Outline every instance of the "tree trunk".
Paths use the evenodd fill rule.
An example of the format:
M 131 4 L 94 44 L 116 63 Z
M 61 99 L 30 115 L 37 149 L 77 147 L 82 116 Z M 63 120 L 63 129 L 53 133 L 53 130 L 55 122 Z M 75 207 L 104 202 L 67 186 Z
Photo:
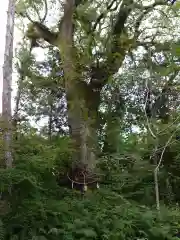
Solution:
M 68 120 L 73 144 L 74 150 L 74 154 L 73 158 L 74 162 L 74 168 L 79 168 L 79 173 L 85 174 L 86 169 L 89 172 L 93 172 L 95 165 L 95 161 L 96 135 L 97 114 L 97 110 L 99 105 L 100 93 L 99 89 L 92 83 L 88 84 L 84 81 L 82 74 L 80 70 L 79 58 L 73 43 L 74 25 L 73 26 L 74 0 L 66 0 L 64 7 L 64 16 L 60 26 L 59 47 L 61 54 L 63 65 L 64 74 L 65 80 L 65 89 L 67 98 L 68 108 Z
M 87 186 L 91 188 L 98 188 L 98 179 L 95 173 L 97 150 L 98 143 L 97 140 L 98 114 L 98 109 L 100 101 L 100 91 L 95 90 L 92 84 L 88 84 L 82 81 L 77 83 L 73 92 L 67 92 L 68 110 L 68 119 L 71 137 L 74 151 L 73 158 L 73 164 L 72 168 L 69 173 L 69 178 L 75 188 L 80 190 L 84 192 L 87 188 Z
M 100 89 L 96 89 L 93 84 L 88 84 L 83 81 L 82 82 L 78 82 L 76 86 L 76 90 L 72 91 L 76 94 L 71 95 L 67 95 L 68 105 L 68 119 L 69 123 L 70 131 L 72 137 L 74 148 L 76 151 L 74 155 L 74 160 L 76 164 L 84 165 L 83 166 L 90 171 L 93 171 L 96 165 L 96 156 L 98 143 L 97 142 L 98 115 L 98 109 L 100 102 Z
M 3 76 L 3 86 L 2 107 L 3 124 L 4 132 L 4 140 L 5 160 L 5 164 L 3 164 L 7 167 L 12 167 L 12 161 L 13 163 L 11 140 L 12 142 L 12 125 L 11 120 L 12 122 L 11 113 L 11 94 L 12 74 L 12 69 L 13 49 L 13 43 L 14 27 L 15 7 L 15 0 L 9 0 L 8 10 L 7 15 L 6 38 L 5 53 L 4 57 Z

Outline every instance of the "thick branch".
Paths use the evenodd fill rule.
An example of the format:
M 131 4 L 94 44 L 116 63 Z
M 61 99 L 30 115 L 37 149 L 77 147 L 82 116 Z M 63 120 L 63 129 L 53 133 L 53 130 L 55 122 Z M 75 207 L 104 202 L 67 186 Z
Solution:
M 120 67 L 124 59 L 127 48 L 126 48 L 128 44 L 128 38 L 124 39 L 124 40 L 120 37 L 122 37 L 123 33 L 125 33 L 125 24 L 129 15 L 132 10 L 132 8 L 133 0 L 127 0 L 123 3 L 121 7 L 114 26 L 113 27 L 112 32 L 111 49 L 105 62 L 105 63 L 100 66 L 97 67 L 93 66 L 92 69 L 91 77 L 92 81 L 96 81 L 103 86 L 106 82 L 108 79 L 108 77 L 116 73 Z M 125 39 L 126 43 L 126 46 L 124 46 L 124 41 Z M 111 8 L 111 3 L 110 6 Z
M 125 41 L 119 41 L 119 39 L 123 37 L 122 36 L 124 33 L 126 35 L 125 26 L 125 24 L 129 15 L 134 8 L 138 8 L 142 9 L 143 13 L 141 14 L 137 20 L 135 27 L 136 34 L 135 34 L 133 42 L 137 41 L 139 27 L 145 15 L 146 15 L 151 11 L 157 6 L 163 5 L 167 5 L 167 3 L 161 0 L 157 1 L 154 3 L 148 6 L 141 6 L 137 5 L 131 0 L 128 1 L 126 0 L 120 9 L 120 11 L 118 15 L 116 23 L 113 29 L 113 35 L 114 37 L 112 43 L 111 52 L 114 54 L 118 54 L 118 56 L 114 58 L 112 54 L 109 58 L 108 57 L 107 63 L 109 67 L 109 74 L 113 74 L 117 72 L 121 65 L 124 59 L 126 52 L 130 46 L 129 47 L 128 44 L 130 45 L 133 41 L 129 41 L 128 37 L 124 36 L 126 38 Z M 126 45 L 123 44 L 125 43 Z
M 119 35 L 123 32 L 125 23 L 126 23 L 128 17 L 133 8 L 132 6 L 133 2 L 133 0 L 128 0 L 130 1 L 125 0 L 126 4 L 123 4 L 117 16 L 116 22 L 113 28 L 113 33 L 111 33 L 115 36 Z
M 26 35 L 29 39 L 33 40 L 34 39 L 38 40 L 39 39 L 43 39 L 50 44 L 55 45 L 53 46 L 57 46 L 57 40 L 58 34 L 51 31 L 44 25 L 43 24 L 38 22 L 36 22 L 32 23 L 29 27 Z

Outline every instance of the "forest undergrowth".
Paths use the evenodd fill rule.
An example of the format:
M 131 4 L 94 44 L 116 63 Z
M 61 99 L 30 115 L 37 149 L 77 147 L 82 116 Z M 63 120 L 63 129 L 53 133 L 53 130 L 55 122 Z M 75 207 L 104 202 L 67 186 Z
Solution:
M 19 151 L 16 154 L 15 167 L 11 169 L 0 169 L 0 188 L 2 193 L 2 197 L 0 203 L 0 212 L 1 216 L 0 227 L 0 239 L 37 239 L 41 240 L 72 239 L 120 239 L 124 240 L 137 239 L 141 240 L 172 239 L 172 235 L 177 232 L 180 219 L 180 213 L 179 209 L 175 204 L 169 205 L 162 203 L 160 213 L 156 211 L 155 203 L 153 175 L 153 171 L 147 171 L 147 169 L 138 169 L 134 164 L 134 170 L 128 170 L 129 166 L 124 164 L 123 159 L 128 162 L 125 153 L 120 156 L 103 156 L 99 165 L 99 171 L 103 177 L 101 176 L 100 189 L 92 190 L 88 189 L 84 195 L 68 186 L 62 186 L 58 181 L 57 174 L 65 175 L 68 164 L 70 164 L 70 153 L 67 139 L 63 138 L 50 143 L 38 136 L 33 136 L 22 139 L 23 147 L 18 147 Z M 118 165 L 118 157 L 120 161 Z

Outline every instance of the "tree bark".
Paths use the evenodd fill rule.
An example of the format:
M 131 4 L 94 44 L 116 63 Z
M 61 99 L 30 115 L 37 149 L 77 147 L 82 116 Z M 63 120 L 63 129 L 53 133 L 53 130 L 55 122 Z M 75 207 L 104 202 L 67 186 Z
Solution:
M 76 152 L 74 156 L 74 162 L 78 164 L 78 162 L 84 166 L 91 171 L 95 168 L 96 164 L 97 141 L 97 137 L 98 119 L 98 109 L 100 102 L 100 89 L 95 89 L 93 84 L 88 84 L 82 81 L 83 82 L 78 82 L 76 86 L 74 91 L 73 91 L 76 95 L 77 100 L 75 100 L 75 96 L 67 93 L 68 107 L 68 118 L 71 136 L 73 141 L 74 149 L 76 149 Z M 77 101 L 77 103 L 74 102 Z
M 12 127 L 11 106 L 11 94 L 12 74 L 12 69 L 13 49 L 13 45 L 14 27 L 15 7 L 15 0 L 9 0 L 8 10 L 7 15 L 6 38 L 5 51 L 4 59 L 3 74 L 3 86 L 2 107 L 3 124 L 4 132 L 4 136 L 5 164 L 3 164 L 7 167 L 12 167 L 13 158 L 12 155 Z

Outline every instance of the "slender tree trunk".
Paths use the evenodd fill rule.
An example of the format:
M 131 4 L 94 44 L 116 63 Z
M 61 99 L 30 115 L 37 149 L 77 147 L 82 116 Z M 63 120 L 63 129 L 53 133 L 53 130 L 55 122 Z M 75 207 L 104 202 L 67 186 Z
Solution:
M 3 124 L 4 132 L 4 140 L 5 160 L 5 166 L 8 167 L 12 167 L 12 161 L 13 163 L 11 140 L 12 142 L 12 127 L 11 106 L 11 97 L 12 73 L 12 69 L 13 49 L 14 25 L 15 11 L 15 0 L 9 0 L 8 10 L 7 15 L 6 38 L 5 51 L 4 59 L 3 74 L 3 86 L 2 107 Z
M 51 142 L 52 136 L 52 131 L 53 117 L 53 103 L 51 102 L 49 103 L 50 111 L 48 118 L 49 118 L 48 121 L 48 137 Z

